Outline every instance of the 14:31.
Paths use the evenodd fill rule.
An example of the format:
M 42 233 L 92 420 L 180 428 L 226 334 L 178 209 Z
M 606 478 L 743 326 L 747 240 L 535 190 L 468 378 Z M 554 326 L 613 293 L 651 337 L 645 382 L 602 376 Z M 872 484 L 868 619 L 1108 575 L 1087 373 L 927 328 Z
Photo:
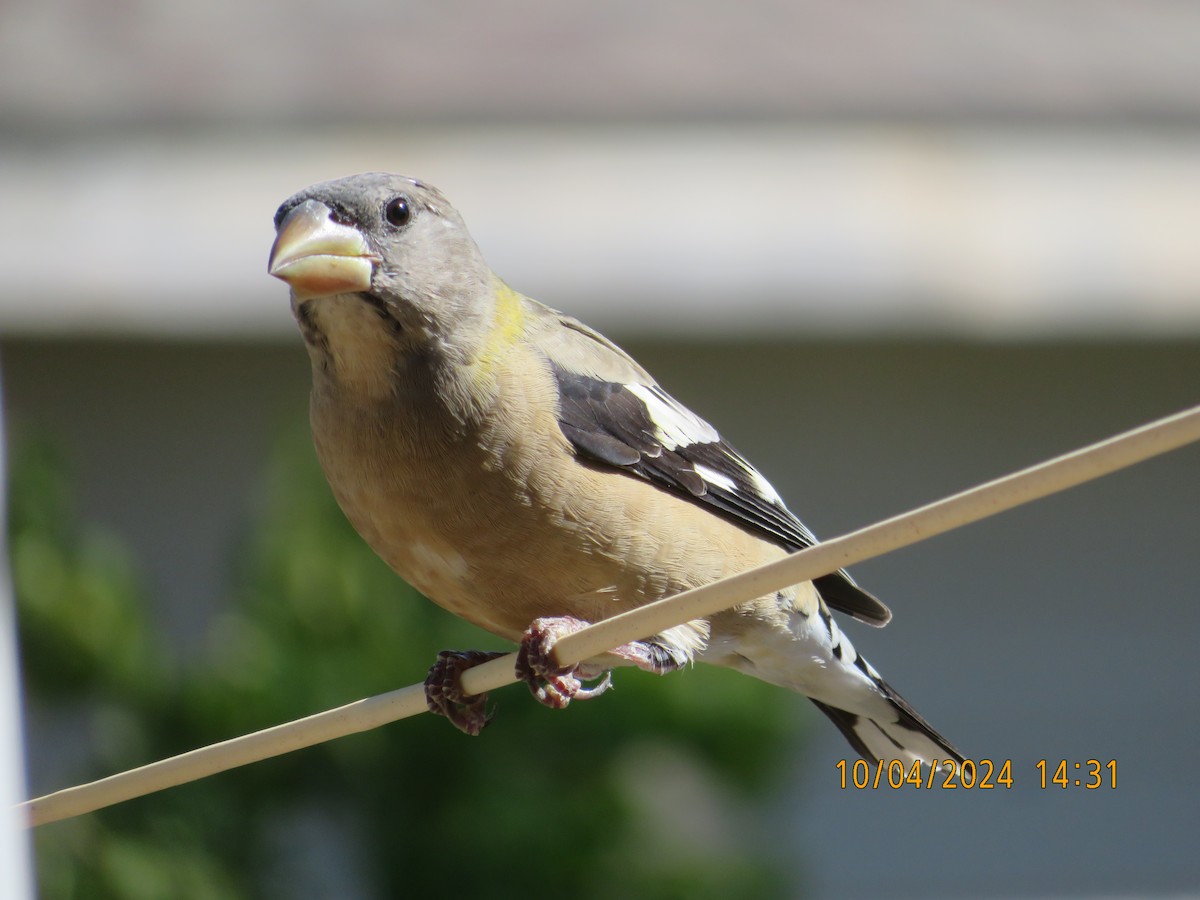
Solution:
M 1073 762 L 1066 760 L 1055 761 L 1042 759 L 1036 763 L 1040 779 L 1040 787 L 1044 789 L 1055 786 L 1065 789 L 1074 786 L 1092 790 L 1104 787 L 1116 788 L 1117 766 L 1115 759 L 1105 762 L 1095 759 L 1090 759 L 1080 762 Z

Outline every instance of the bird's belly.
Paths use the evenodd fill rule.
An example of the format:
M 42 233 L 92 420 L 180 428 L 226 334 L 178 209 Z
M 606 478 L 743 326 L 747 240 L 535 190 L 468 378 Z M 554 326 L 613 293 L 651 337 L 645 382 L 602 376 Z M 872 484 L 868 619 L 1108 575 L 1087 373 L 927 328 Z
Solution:
M 400 577 L 443 608 L 493 633 L 515 641 L 535 617 L 572 614 L 581 618 L 599 618 L 613 613 L 603 609 L 603 598 L 632 598 L 636 591 L 618 591 L 618 584 L 629 579 L 619 561 L 593 552 L 570 534 L 552 531 L 538 521 L 545 513 L 534 506 L 512 503 L 510 498 L 495 496 L 485 483 L 475 483 L 470 491 L 448 488 L 434 476 L 417 485 L 399 484 L 383 479 L 349 480 L 332 473 L 329 479 L 341 507 L 359 534 Z
M 446 610 L 507 639 L 518 639 L 535 617 L 568 615 L 588 621 L 597 621 L 784 554 L 715 515 L 696 516 L 691 502 L 620 474 L 572 468 L 564 483 L 552 483 L 545 471 L 534 469 L 518 477 L 461 446 L 456 453 L 432 453 L 392 434 L 371 453 L 361 452 L 370 441 L 368 431 L 314 426 L 318 452 L 336 498 L 353 526 L 372 548 L 403 579 Z M 622 491 L 629 483 L 639 486 L 637 492 Z M 351 446 L 329 446 L 338 440 Z

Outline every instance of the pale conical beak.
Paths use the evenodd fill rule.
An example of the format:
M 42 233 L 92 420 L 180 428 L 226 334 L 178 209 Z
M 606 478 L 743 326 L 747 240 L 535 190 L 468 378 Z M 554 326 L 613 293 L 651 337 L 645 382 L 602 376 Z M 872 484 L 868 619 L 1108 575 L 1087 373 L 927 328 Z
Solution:
M 289 283 L 296 301 L 369 290 L 375 258 L 361 233 L 355 228 L 332 221 L 330 208 L 318 201 L 308 200 L 291 210 L 281 223 L 271 251 L 268 266 L 269 274 Z

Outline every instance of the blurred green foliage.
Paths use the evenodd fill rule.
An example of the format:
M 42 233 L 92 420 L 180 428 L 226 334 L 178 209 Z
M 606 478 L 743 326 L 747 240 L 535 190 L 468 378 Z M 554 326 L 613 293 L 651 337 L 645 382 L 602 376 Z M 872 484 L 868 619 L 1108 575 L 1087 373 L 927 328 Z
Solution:
M 617 691 L 558 713 L 541 708 L 518 686 L 492 695 L 497 718 L 479 739 L 467 738 L 436 717 L 421 716 L 39 829 L 35 841 L 42 898 L 376 898 L 431 895 L 449 890 L 466 895 L 681 898 L 784 896 L 790 875 L 757 849 L 770 826 L 755 810 L 796 745 L 797 697 L 728 672 L 699 667 L 661 679 L 633 671 L 616 672 Z M 390 572 L 349 528 L 326 488 L 306 435 L 297 429 L 278 442 L 254 520 L 232 566 L 233 612 L 213 622 L 204 653 L 183 660 L 167 652 L 132 563 L 112 539 L 78 524 L 63 463 L 47 441 L 27 441 L 13 453 L 10 535 L 35 774 L 47 764 L 73 784 L 420 680 L 440 647 L 511 648 L 421 599 Z

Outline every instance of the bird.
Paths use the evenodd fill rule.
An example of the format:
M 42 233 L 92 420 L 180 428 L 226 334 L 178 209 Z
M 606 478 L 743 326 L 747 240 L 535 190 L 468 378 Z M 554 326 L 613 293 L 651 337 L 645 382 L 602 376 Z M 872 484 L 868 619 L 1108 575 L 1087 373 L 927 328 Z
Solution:
M 517 673 L 540 703 L 557 708 L 604 693 L 614 667 L 631 665 L 660 675 L 698 662 L 722 666 L 808 696 L 864 759 L 944 767 L 963 758 L 855 649 L 830 610 L 879 628 L 891 619 L 890 609 L 841 570 L 636 641 L 574 667 L 558 667 L 551 654 L 556 640 L 593 622 L 771 561 L 817 542 L 761 473 L 709 423 L 668 394 L 646 370 L 610 340 L 576 319 L 521 295 L 493 273 L 459 213 L 436 187 L 415 178 L 375 171 L 324 182 L 303 189 L 279 205 L 267 271 L 290 286 L 291 307 L 311 362 L 310 424 L 317 456 L 338 504 L 359 535 L 401 578 L 448 611 L 518 645 Z M 440 652 L 424 684 L 428 707 L 468 734 L 478 734 L 492 717 L 482 697 L 462 693 L 461 672 L 500 653 L 449 650 Z

